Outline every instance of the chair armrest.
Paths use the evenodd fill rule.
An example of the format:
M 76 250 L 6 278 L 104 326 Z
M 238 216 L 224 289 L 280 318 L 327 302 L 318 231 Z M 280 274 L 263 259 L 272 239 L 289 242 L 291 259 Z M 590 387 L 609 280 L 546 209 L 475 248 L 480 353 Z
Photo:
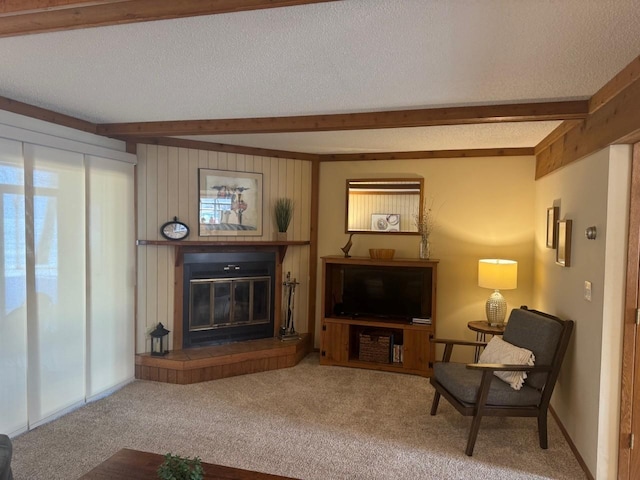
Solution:
M 458 340 L 446 339 L 441 339 L 431 338 L 430 341 L 432 343 L 436 343 L 445 344 L 445 347 L 442 359 L 442 362 L 449 362 L 452 354 L 453 346 L 455 345 L 479 347 L 483 347 L 487 345 L 487 342 L 475 342 Z
M 433 343 L 439 343 L 443 344 L 454 345 L 471 346 L 478 347 L 482 346 L 483 347 L 487 345 L 487 342 L 473 341 L 468 341 L 448 339 L 441 339 L 433 338 L 429 340 Z
M 549 372 L 552 370 L 552 366 L 539 366 L 521 365 L 499 364 L 467 364 L 466 368 L 470 369 L 479 370 L 504 371 L 515 371 L 538 372 Z

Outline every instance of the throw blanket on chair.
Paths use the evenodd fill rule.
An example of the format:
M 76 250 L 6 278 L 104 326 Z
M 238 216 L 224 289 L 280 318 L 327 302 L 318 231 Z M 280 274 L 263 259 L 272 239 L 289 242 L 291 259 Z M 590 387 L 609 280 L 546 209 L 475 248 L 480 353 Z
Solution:
M 533 366 L 535 361 L 535 356 L 530 350 L 513 345 L 505 341 L 498 336 L 494 336 L 488 344 L 480 356 L 478 363 L 497 364 L 520 365 L 526 365 Z M 514 390 L 520 390 L 527 376 L 527 372 L 517 371 L 495 371 L 494 375 L 509 384 Z

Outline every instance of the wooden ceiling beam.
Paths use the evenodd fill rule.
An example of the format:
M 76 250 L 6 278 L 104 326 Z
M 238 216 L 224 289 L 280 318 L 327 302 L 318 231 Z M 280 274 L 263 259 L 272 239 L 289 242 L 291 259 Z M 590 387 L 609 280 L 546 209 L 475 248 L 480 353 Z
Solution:
M 79 7 L 109 3 L 115 3 L 123 0 L 5 0 L 0 3 L 0 16 L 4 16 L 31 13 L 61 9 Z
M 624 143 L 634 143 L 640 139 L 640 78 L 640 57 L 637 57 L 617 75 L 595 94 L 590 100 L 591 112 L 584 120 L 572 125 L 562 124 L 536 147 L 536 180 L 560 168 L 613 144 Z
M 541 141 L 536 145 L 534 150 L 536 155 L 542 151 L 547 148 L 560 138 L 566 133 L 575 127 L 582 123 L 582 120 L 566 120 L 555 129 L 551 132 Z
M 497 148 L 475 149 L 442 150 L 420 151 L 390 152 L 368 153 L 340 154 L 321 154 L 319 157 L 321 162 L 350 161 L 402 160 L 411 159 L 455 158 L 459 158 L 509 156 L 534 156 L 534 148 Z
M 318 154 L 233 145 L 170 137 L 131 137 L 118 139 L 127 141 L 127 151 L 135 154 L 135 145 L 139 143 L 232 153 L 270 157 L 298 159 L 315 162 L 322 161 L 358 161 L 445 158 L 498 156 L 522 156 L 534 154 L 534 148 L 504 148 L 416 151 L 340 154 Z M 0 109 L 91 133 L 97 134 L 97 125 L 87 121 L 24 103 L 0 96 Z
M 279 158 L 296 159 L 310 161 L 317 161 L 319 156 L 316 154 L 251 147 L 225 144 L 185 139 L 165 137 L 142 137 L 132 140 L 127 140 L 127 146 L 131 143 L 137 143 L 202 150 L 241 154 L 259 156 Z
M 224 119 L 98 124 L 98 132 L 103 135 L 116 137 L 204 135 L 227 134 L 305 132 L 397 128 L 494 123 L 584 119 L 588 112 L 588 101 L 551 102 L 423 109 L 323 115 Z
M 141 137 L 126 143 L 130 149 L 137 143 L 203 150 L 278 158 L 284 158 L 323 162 L 352 161 L 399 160 L 413 159 L 464 158 L 514 156 L 534 156 L 534 147 L 471 149 L 392 152 L 339 154 L 317 154 L 250 147 L 167 137 Z
M 64 30 L 85 28 L 206 15 L 210 15 L 271 8 L 328 2 L 337 0 L 168 0 L 111 0 L 95 1 L 51 0 L 28 0 L 19 2 L 15 1 L 0 11 L 0 37 L 16 36 Z
M 597 92 L 593 95 L 589 101 L 589 113 L 592 114 L 605 104 L 612 100 L 627 87 L 634 82 L 640 79 L 640 55 L 629 64 L 609 81 Z
M 0 96 L 0 109 L 33 118 L 68 127 L 95 134 L 96 132 L 96 124 L 74 117 L 63 114 L 50 110 L 38 107 L 4 97 Z

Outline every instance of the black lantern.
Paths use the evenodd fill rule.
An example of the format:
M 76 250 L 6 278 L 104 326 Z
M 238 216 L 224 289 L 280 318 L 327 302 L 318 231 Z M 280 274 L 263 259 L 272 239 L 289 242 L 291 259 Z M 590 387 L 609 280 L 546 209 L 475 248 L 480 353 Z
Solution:
M 150 333 L 151 339 L 151 356 L 163 356 L 169 351 L 165 349 L 164 345 L 165 337 L 171 332 L 165 328 L 162 323 L 158 323 L 157 327 Z M 168 339 L 167 341 L 167 348 L 168 346 Z

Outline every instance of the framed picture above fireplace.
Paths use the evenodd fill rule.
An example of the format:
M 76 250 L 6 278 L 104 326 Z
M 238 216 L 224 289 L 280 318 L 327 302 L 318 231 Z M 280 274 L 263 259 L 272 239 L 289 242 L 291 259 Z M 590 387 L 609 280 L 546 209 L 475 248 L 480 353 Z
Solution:
M 263 175 L 259 173 L 204 169 L 199 169 L 199 236 L 233 236 L 262 235 L 262 185 Z

